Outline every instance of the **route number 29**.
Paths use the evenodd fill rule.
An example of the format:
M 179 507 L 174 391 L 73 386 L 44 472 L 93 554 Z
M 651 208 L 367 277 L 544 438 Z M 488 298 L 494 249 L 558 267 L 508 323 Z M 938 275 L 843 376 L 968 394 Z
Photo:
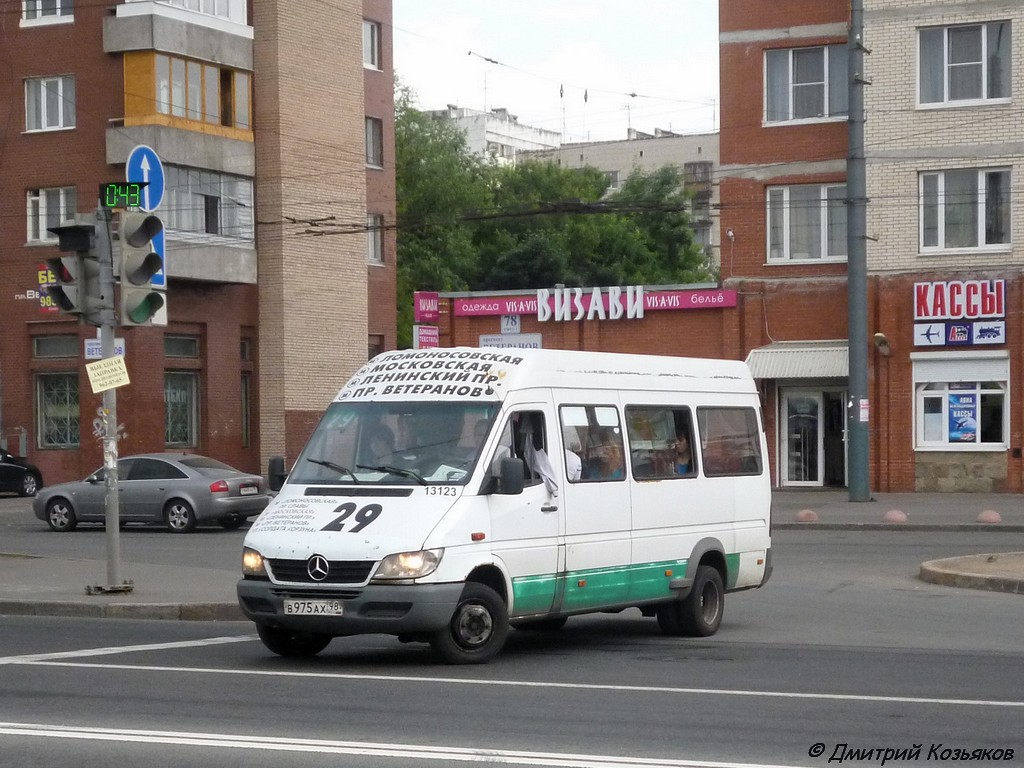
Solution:
M 345 530 L 345 526 L 350 517 L 354 516 L 355 525 L 347 530 L 351 533 L 356 533 L 360 531 L 378 518 L 382 511 L 382 506 L 378 504 L 369 504 L 357 510 L 357 505 L 352 502 L 346 502 L 335 509 L 332 514 L 339 515 L 320 530 L 326 531 L 341 532 Z

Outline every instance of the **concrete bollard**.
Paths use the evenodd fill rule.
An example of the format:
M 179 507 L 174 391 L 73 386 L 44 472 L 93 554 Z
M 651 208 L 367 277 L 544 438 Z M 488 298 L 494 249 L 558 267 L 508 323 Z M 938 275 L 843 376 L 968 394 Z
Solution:
M 1002 522 L 1000 514 L 994 510 L 983 510 L 978 516 L 976 522 L 984 524 L 998 524 Z
M 818 522 L 819 518 L 816 512 L 810 509 L 804 509 L 797 512 L 795 516 L 795 521 L 807 523 Z
M 906 513 L 897 509 L 893 509 L 886 512 L 883 517 L 883 522 L 888 523 L 906 523 L 908 520 Z

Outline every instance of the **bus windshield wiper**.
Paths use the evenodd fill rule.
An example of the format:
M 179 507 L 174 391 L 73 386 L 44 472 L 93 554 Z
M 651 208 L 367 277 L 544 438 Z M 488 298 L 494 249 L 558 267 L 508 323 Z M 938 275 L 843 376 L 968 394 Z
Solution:
M 349 468 L 348 468 L 327 460 L 316 459 L 307 457 L 306 461 L 322 466 L 326 467 L 347 475 L 351 477 L 353 482 L 358 485 L 360 481 Z
M 357 468 L 393 474 L 414 479 L 421 485 L 428 485 L 427 481 L 420 474 L 413 470 L 409 469 L 405 469 L 388 465 L 381 465 L 373 466 L 357 464 Z

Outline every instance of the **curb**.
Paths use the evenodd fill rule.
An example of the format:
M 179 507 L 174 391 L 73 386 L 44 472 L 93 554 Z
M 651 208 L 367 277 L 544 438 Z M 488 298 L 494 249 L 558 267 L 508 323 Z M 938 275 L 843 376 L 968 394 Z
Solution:
M 1024 557 L 1024 553 L 1011 553 L 1000 555 L 981 555 L 951 558 L 929 561 L 921 564 L 918 577 L 923 581 L 945 586 L 1017 594 L 1024 594 L 1024 573 L 1021 577 L 979 573 L 977 567 L 980 558 Z
M 247 621 L 237 603 L 115 603 L 94 604 L 66 601 L 34 601 L 0 600 L 0 615 L 58 616 L 80 618 L 116 618 L 193 621 Z

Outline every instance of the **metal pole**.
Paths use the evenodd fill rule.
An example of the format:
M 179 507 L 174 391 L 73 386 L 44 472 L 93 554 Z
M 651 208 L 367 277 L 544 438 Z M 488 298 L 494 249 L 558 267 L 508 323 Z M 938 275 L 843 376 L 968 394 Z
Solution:
M 848 477 L 849 499 L 854 502 L 870 500 L 869 428 L 867 298 L 866 255 L 866 214 L 867 192 L 866 186 L 864 86 L 864 16 L 863 0 L 851 0 L 851 20 L 848 39 L 849 120 L 847 174 L 848 220 L 848 339 L 849 343 L 848 458 Z
M 103 391 L 102 419 L 105 490 L 105 518 L 107 553 L 107 585 L 87 587 L 88 593 L 133 591 L 130 582 L 122 583 L 120 578 L 118 470 L 118 433 L 116 403 L 116 387 Z M 102 296 L 100 335 L 102 359 L 114 358 L 115 353 L 114 274 L 109 209 L 99 206 L 96 215 L 96 250 L 100 257 L 100 277 Z

